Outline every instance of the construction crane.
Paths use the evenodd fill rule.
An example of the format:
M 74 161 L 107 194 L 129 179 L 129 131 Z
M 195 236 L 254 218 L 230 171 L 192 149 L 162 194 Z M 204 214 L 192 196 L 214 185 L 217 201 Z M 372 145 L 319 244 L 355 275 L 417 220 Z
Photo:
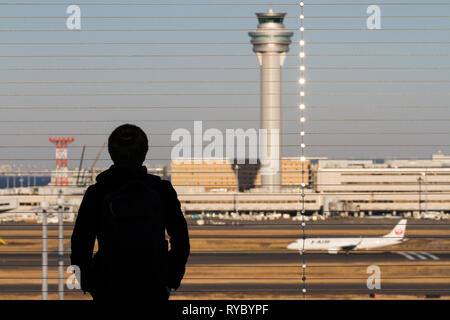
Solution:
M 107 142 L 104 142 L 104 143 L 100 149 L 94 161 L 89 169 L 90 176 L 91 182 L 90 180 L 90 184 L 93 184 L 94 180 L 94 167 L 96 164 L 100 156 L 104 149 L 107 144 Z
M 81 186 L 83 182 L 81 181 L 80 183 L 80 177 L 82 166 L 83 161 L 84 157 L 85 149 L 86 149 L 86 145 L 83 145 L 83 147 L 80 161 L 79 168 L 76 181 L 76 186 Z
M 90 178 L 90 184 L 92 184 L 94 180 L 94 169 L 93 169 L 97 162 L 103 150 L 107 144 L 107 142 L 105 142 L 101 147 L 94 161 L 88 170 Z M 81 185 L 85 186 L 87 183 L 86 179 L 89 179 L 84 176 L 85 171 L 83 171 L 83 173 L 81 177 L 80 178 L 80 185 Z

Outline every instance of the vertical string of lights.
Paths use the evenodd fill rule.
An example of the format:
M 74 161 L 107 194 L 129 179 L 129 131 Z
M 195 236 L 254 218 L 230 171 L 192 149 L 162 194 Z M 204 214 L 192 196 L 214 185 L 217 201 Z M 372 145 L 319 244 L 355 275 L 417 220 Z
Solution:
M 305 94 L 304 88 L 305 82 L 305 52 L 304 29 L 304 2 L 300 1 L 299 32 L 300 36 L 299 43 L 300 74 L 299 83 L 299 90 L 300 102 L 299 106 L 300 112 L 300 124 L 301 154 L 302 174 L 301 189 L 302 205 L 301 216 L 302 240 L 302 282 L 303 286 L 302 291 L 303 299 L 306 299 L 306 277 L 305 246 L 305 242 L 306 238 L 305 233 L 305 227 L 306 225 L 304 220 L 305 210 L 305 159 L 305 145 L 304 140 L 305 130 L 304 126 L 305 122 L 305 100 L 304 102 Z

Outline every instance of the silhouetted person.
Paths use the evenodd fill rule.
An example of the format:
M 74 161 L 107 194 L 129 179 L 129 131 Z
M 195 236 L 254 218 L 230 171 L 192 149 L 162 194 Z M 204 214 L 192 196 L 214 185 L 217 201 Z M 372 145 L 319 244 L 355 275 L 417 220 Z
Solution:
M 148 141 L 145 133 L 137 126 L 126 124 L 114 129 L 108 140 L 108 151 L 114 163 L 110 168 L 97 176 L 96 183 L 88 188 L 81 203 L 71 239 L 71 264 L 79 266 L 81 271 L 81 287 L 84 293 L 89 292 L 97 302 L 116 300 L 155 302 L 167 300 L 170 295 L 170 289 L 178 289 L 185 272 L 185 267 L 190 251 L 188 231 L 176 192 L 169 181 L 148 173 L 146 167 L 142 166 L 148 150 Z M 98 242 L 98 252 L 92 256 L 96 238 Z M 165 237 L 166 229 L 170 239 L 170 252 Z

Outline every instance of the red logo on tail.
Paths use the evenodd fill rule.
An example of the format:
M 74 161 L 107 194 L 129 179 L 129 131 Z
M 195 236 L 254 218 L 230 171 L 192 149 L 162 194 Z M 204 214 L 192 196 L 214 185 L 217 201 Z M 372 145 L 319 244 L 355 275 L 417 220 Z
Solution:
M 402 229 L 398 229 L 394 231 L 396 235 L 400 235 L 404 232 L 403 231 Z

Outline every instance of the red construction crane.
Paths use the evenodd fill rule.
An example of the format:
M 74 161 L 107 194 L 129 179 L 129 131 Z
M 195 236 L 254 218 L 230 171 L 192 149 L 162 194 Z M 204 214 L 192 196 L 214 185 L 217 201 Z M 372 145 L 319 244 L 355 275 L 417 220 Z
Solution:
M 55 181 L 55 185 L 66 185 L 67 187 L 69 181 L 68 176 L 68 170 L 67 166 L 68 160 L 67 161 L 68 151 L 68 144 L 74 141 L 74 137 L 66 138 L 55 138 L 49 137 L 49 141 L 56 145 L 56 160 Z

